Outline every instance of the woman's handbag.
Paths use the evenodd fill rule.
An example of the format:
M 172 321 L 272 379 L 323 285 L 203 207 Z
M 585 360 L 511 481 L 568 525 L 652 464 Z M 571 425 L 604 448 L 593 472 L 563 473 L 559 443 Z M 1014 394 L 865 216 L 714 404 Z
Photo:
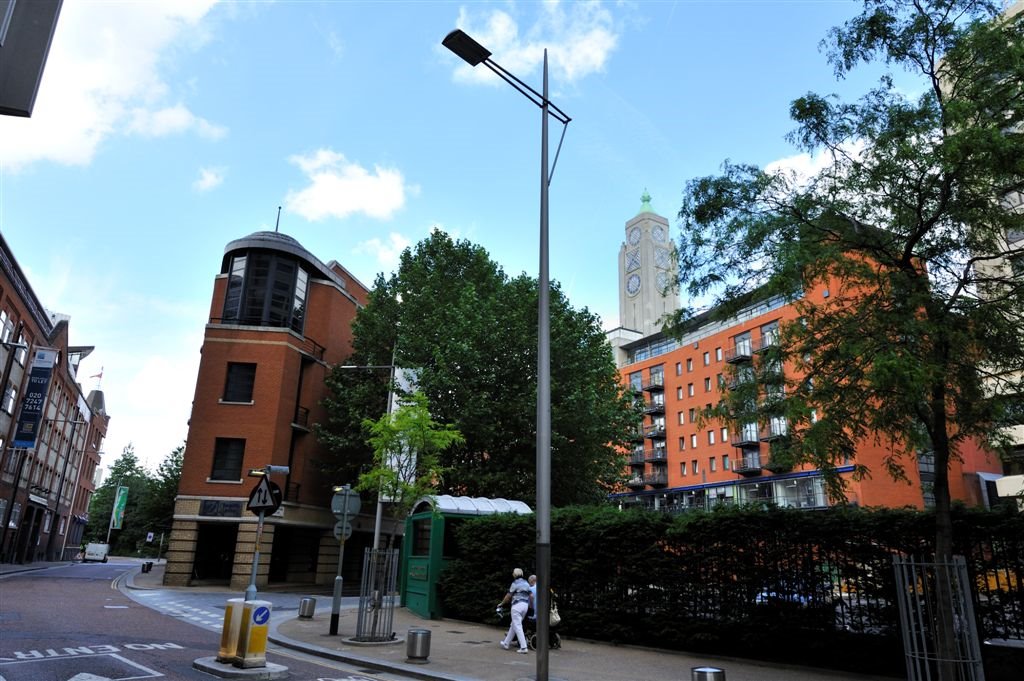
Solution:
M 549 621 L 549 626 L 556 626 L 560 623 L 561 619 L 556 605 L 552 605 L 550 612 Z

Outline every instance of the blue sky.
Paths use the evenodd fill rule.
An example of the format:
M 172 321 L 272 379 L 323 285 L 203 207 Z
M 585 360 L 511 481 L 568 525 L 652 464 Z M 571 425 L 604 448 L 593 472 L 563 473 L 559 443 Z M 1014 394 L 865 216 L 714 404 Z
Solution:
M 828 28 L 856 14 L 860 4 L 851 0 L 619 2 L 264 2 L 65 0 L 32 119 L 0 117 L 0 228 L 45 306 L 71 316 L 71 343 L 96 346 L 79 376 L 87 392 L 99 371 L 112 420 L 105 447 L 108 466 L 129 442 L 151 468 L 185 438 L 213 282 L 227 241 L 273 227 L 282 205 L 280 228 L 325 262 L 335 258 L 369 286 L 378 272 L 392 272 L 400 252 L 437 228 L 482 245 L 509 275 L 537 273 L 540 110 L 481 66 L 473 70 L 439 44 L 451 28 L 460 27 L 492 51 L 494 60 L 540 90 L 542 50 L 549 49 L 551 98 L 572 118 L 551 186 L 551 277 L 560 281 L 574 306 L 599 313 L 607 329 L 618 325 L 617 257 L 625 222 L 637 213 L 644 189 L 674 226 L 685 181 L 716 172 L 724 160 L 808 167 L 812 162 L 787 143 L 789 102 L 807 91 L 861 93 L 874 79 L 858 76 L 838 83 L 818 46 Z M 552 121 L 553 144 L 560 127 Z

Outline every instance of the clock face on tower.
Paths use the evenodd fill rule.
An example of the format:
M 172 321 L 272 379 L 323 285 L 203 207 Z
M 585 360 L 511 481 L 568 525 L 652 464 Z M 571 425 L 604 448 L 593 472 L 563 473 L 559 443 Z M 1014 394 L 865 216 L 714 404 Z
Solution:
M 664 242 L 666 237 L 666 232 L 665 228 L 661 225 L 655 225 L 652 230 L 652 235 L 653 239 L 657 242 Z
M 640 240 L 641 236 L 641 232 L 639 227 L 634 227 L 629 233 L 629 243 L 634 246 L 638 244 Z
M 640 289 L 641 282 L 639 274 L 632 274 L 627 278 L 626 287 L 626 291 L 628 295 L 632 296 L 637 294 Z

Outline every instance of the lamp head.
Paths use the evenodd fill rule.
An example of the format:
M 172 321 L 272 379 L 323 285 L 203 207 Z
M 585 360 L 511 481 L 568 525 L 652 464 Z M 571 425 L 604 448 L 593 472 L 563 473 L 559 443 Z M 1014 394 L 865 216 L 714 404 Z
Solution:
M 491 52 L 489 51 L 460 29 L 455 29 L 445 36 L 441 44 L 446 47 L 469 64 L 474 67 L 487 59 L 491 56 Z

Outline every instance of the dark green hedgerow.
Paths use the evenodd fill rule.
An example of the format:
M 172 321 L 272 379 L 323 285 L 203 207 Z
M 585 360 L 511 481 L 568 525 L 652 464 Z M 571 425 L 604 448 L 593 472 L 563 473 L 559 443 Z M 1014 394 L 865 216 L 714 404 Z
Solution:
M 557 508 L 552 514 L 552 586 L 557 595 L 564 634 L 613 642 L 813 664 L 862 671 L 899 674 L 903 667 L 892 561 L 895 555 L 928 555 L 935 531 L 932 514 L 913 510 L 837 508 L 812 513 L 790 509 L 727 508 L 676 515 L 601 507 Z M 442 574 L 440 586 L 446 617 L 495 622 L 494 607 L 509 585 L 513 567 L 535 572 L 535 520 L 534 516 L 487 516 L 460 524 L 456 532 L 459 555 Z M 975 607 L 983 637 L 1021 638 L 1024 628 L 1024 515 L 954 509 L 956 552 L 966 556 L 971 577 L 979 584 Z

